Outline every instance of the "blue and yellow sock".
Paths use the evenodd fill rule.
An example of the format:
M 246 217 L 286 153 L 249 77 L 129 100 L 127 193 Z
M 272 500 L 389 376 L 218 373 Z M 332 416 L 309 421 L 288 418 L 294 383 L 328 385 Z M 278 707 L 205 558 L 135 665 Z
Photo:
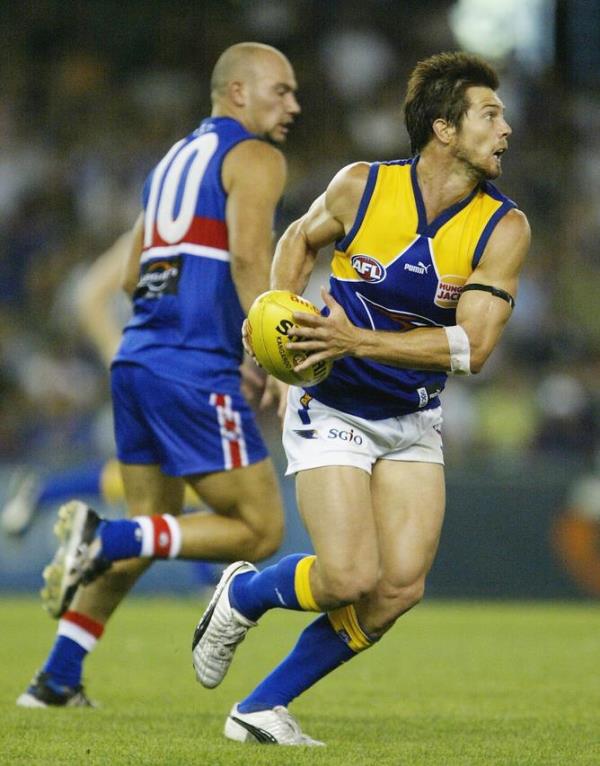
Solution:
M 303 631 L 291 653 L 256 687 L 254 691 L 239 704 L 238 709 L 244 714 L 272 708 L 278 705 L 288 706 L 290 702 L 318 681 L 341 665 L 372 645 L 377 639 L 366 634 L 360 626 L 354 607 L 350 605 L 320 616 Z
M 268 610 L 276 607 L 301 611 L 321 611 L 314 598 L 310 584 L 310 571 L 316 559 L 315 555 L 293 554 L 282 559 L 276 564 L 256 573 L 252 572 L 240 574 L 233 579 L 229 595 L 232 607 L 251 620 L 256 621 Z

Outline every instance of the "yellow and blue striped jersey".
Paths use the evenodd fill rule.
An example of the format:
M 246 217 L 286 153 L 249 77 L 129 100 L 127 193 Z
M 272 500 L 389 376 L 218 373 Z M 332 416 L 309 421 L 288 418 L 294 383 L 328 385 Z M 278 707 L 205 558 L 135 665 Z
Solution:
M 360 327 L 388 331 L 407 331 L 419 327 L 441 327 L 455 324 L 456 307 L 464 284 L 476 266 L 497 223 L 515 204 L 488 182 L 481 183 L 465 198 L 444 211 L 428 224 L 416 173 L 417 158 L 372 164 L 354 224 L 345 237 L 336 243 L 331 266 L 330 289 L 332 295 L 344 308 L 351 322 Z M 404 369 L 368 360 L 347 357 L 336 362 L 330 375 L 324 382 L 307 390 L 311 395 L 329 406 L 369 419 L 382 419 L 436 406 L 447 377 L 445 373 Z

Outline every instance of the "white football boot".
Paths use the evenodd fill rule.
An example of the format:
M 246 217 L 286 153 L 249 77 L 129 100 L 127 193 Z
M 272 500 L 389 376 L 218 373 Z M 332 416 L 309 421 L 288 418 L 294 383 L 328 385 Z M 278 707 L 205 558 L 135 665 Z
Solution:
M 241 614 L 230 605 L 229 596 L 229 589 L 235 576 L 244 572 L 257 572 L 256 568 L 248 562 L 238 561 L 227 567 L 224 571 L 206 610 L 202 616 L 195 630 L 192 645 L 192 657 L 197 681 L 207 688 L 214 688 L 219 685 L 225 676 L 232 661 L 236 648 L 245 638 L 248 630 L 257 624 Z
M 102 519 L 97 513 L 82 502 L 74 500 L 65 504 L 59 509 L 57 522 L 54 527 L 54 533 L 59 540 L 59 546 L 50 564 L 45 567 L 43 574 L 45 585 L 41 592 L 43 606 L 50 615 L 57 619 L 67 610 L 79 585 L 89 583 L 110 566 L 110 562 L 100 555 L 100 540 L 95 536 Z
M 280 706 L 265 710 L 245 714 L 239 712 L 237 703 L 232 709 L 226 721 L 223 734 L 229 739 L 241 742 L 259 744 L 271 744 L 301 746 L 326 746 L 323 742 L 316 740 L 303 733 L 298 722 L 293 718 L 286 707 Z

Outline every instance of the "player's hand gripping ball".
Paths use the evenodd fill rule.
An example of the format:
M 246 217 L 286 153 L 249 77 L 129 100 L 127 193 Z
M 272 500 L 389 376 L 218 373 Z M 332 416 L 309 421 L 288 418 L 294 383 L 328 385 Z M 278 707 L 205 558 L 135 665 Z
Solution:
M 329 375 L 332 365 L 331 359 L 317 362 L 305 370 L 297 372 L 293 368 L 305 360 L 308 354 L 303 351 L 286 349 L 287 343 L 293 339 L 289 334 L 290 329 L 295 323 L 292 316 L 293 312 L 301 312 L 319 314 L 317 307 L 309 301 L 289 291 L 283 290 L 271 290 L 260 295 L 256 298 L 249 311 L 247 325 L 247 340 L 257 361 L 269 374 L 286 383 L 299 386 L 311 386 L 321 382 Z

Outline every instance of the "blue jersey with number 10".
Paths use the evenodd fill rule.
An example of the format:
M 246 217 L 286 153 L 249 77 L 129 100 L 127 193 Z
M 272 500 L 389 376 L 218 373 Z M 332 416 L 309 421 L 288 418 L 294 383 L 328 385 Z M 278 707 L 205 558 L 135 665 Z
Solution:
M 150 368 L 158 376 L 194 384 L 206 390 L 230 391 L 239 389 L 239 366 L 242 360 L 241 327 L 244 316 L 231 275 L 225 210 L 227 198 L 221 179 L 222 164 L 227 152 L 241 141 L 257 137 L 232 118 L 219 117 L 205 119 L 197 130 L 174 145 L 149 175 L 143 190 L 144 222 L 144 237 L 138 284 L 133 298 L 133 315 L 125 330 L 115 361 L 137 363 Z

